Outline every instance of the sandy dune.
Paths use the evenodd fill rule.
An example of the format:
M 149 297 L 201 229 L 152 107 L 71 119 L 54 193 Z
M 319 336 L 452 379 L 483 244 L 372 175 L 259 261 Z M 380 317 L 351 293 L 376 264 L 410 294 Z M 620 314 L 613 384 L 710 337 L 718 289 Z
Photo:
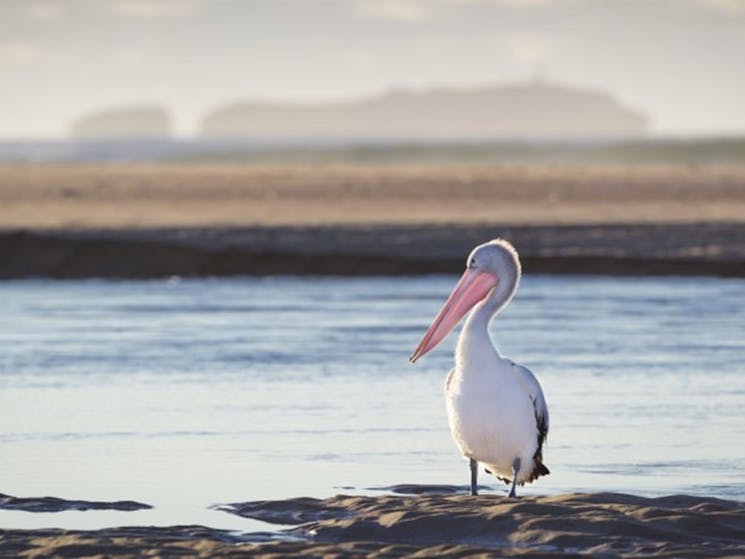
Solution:
M 465 495 L 367 496 L 338 496 L 323 500 L 304 498 L 225 505 L 223 509 L 239 515 L 295 526 L 278 533 L 240 534 L 194 526 L 164 528 L 128 527 L 94 531 L 16 530 L 0 531 L 0 556 L 35 557 L 73 557 L 104 556 L 117 558 L 142 557 L 199 557 L 222 556 L 282 557 L 290 555 L 300 557 L 488 557 L 496 555 L 532 558 L 591 556 L 596 557 L 742 557 L 745 553 L 745 503 L 681 495 L 650 499 L 623 494 L 599 493 L 524 498 L 513 500 L 491 494 L 473 498 Z

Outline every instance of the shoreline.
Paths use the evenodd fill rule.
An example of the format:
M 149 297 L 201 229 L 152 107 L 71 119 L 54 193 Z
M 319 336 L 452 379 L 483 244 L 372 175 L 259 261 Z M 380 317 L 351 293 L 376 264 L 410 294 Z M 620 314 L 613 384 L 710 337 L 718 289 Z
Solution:
M 698 276 L 745 277 L 745 222 L 711 223 L 501 226 L 460 224 L 439 225 L 279 226 L 236 227 L 168 227 L 137 229 L 0 229 L 0 279 L 44 278 L 57 279 L 146 279 L 170 277 L 211 277 L 291 275 L 349 276 L 457 273 L 471 248 L 494 237 L 503 237 L 514 243 L 520 253 L 525 274 L 588 274 L 626 276 Z

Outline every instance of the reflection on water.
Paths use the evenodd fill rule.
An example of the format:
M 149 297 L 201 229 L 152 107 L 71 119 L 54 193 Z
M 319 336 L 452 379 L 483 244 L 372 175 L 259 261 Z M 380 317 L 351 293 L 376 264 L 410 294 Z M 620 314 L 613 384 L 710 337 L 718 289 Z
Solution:
M 30 281 L 0 283 L 0 492 L 22 496 L 50 495 L 79 499 L 133 499 L 156 505 L 156 510 L 139 513 L 67 513 L 63 516 L 0 512 L 0 526 L 81 526 L 133 523 L 161 524 L 196 523 L 229 528 L 251 524 L 205 508 L 213 503 L 304 495 L 318 496 L 401 483 L 467 483 L 468 471 L 449 438 L 442 395 L 443 378 L 451 366 L 455 336 L 414 366 L 406 361 L 457 278 L 426 278 L 292 279 L 288 278 L 129 282 L 89 281 L 60 282 Z M 492 326 L 501 352 L 530 367 L 543 383 L 552 414 L 552 428 L 544 456 L 553 474 L 524 489 L 524 493 L 614 490 L 649 495 L 684 492 L 745 500 L 745 339 L 745 280 L 620 278 L 526 277 L 515 301 Z

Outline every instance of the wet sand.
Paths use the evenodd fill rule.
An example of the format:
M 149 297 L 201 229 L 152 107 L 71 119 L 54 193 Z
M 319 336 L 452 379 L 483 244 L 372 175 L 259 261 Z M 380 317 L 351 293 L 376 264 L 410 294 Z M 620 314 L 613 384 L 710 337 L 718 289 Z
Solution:
M 98 230 L 45 230 L 0 232 L 0 278 L 46 277 L 51 278 L 139 278 L 255 275 L 401 275 L 435 273 L 453 273 L 462 267 L 465 257 L 474 246 L 498 236 L 510 240 L 519 250 L 525 273 L 601 274 L 618 275 L 708 275 L 745 277 L 745 223 L 656 225 L 501 226 L 455 225 L 425 226 L 200 228 L 178 229 Z
M 118 501 L 110 502 L 75 500 L 71 500 L 54 497 L 16 497 L 0 493 L 0 510 L 16 510 L 30 512 L 45 512 L 49 513 L 75 510 L 79 511 L 100 510 L 133 511 L 153 508 L 152 506 L 134 501 Z
M 221 508 L 233 514 L 281 524 L 280 531 L 244 534 L 195 526 L 159 527 L 124 527 L 91 531 L 33 530 L 0 530 L 0 556 L 33 557 L 172 557 L 250 556 L 255 557 L 486 557 L 498 555 L 530 558 L 591 556 L 598 557 L 742 557 L 745 553 L 745 503 L 684 495 L 654 498 L 609 493 L 560 495 L 545 497 L 524 497 L 516 500 L 494 495 L 479 496 L 430 494 L 428 490 L 421 495 L 338 496 L 323 500 L 307 498 L 230 504 Z

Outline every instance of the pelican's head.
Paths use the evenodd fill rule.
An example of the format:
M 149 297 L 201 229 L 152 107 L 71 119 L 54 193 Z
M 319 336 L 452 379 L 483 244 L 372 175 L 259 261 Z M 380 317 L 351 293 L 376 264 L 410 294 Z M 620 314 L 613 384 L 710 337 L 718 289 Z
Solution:
M 466 262 L 466 270 L 410 359 L 412 363 L 436 347 L 455 327 L 467 312 L 479 303 L 487 299 L 493 290 L 499 293 L 498 303 L 495 307 L 495 312 L 506 304 L 515 292 L 520 277 L 521 269 L 517 252 L 509 242 L 502 239 L 496 239 L 476 247 L 469 255 Z

